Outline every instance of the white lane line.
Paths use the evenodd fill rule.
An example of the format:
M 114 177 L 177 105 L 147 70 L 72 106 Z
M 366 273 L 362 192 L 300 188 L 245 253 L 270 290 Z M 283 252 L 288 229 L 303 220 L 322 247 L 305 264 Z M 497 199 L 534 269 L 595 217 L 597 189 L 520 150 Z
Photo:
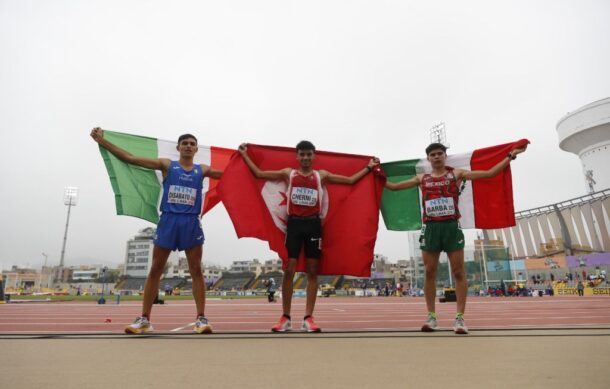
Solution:
M 184 326 L 180 327 L 170 330 L 170 332 L 175 332 L 180 331 L 189 327 L 191 327 L 195 325 L 195 322 L 191 323 L 190 323 Z

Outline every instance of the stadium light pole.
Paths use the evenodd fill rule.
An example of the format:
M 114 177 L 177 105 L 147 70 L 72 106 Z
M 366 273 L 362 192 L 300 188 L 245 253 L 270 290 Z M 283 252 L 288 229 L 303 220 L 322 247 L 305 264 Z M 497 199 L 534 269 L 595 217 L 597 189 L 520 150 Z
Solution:
M 45 258 L 43 268 L 45 270 L 48 274 L 47 265 L 48 254 L 42 252 L 42 256 Z M 49 286 L 49 275 L 47 275 L 47 289 Z M 42 271 L 41 272 L 42 274 Z
M 76 206 L 78 197 L 78 187 L 65 187 L 64 194 L 64 205 L 68 206 L 67 216 L 64 235 L 60 260 L 60 270 L 62 270 L 64 266 L 65 249 L 66 245 L 70 216 L 71 207 Z
M 480 243 L 480 245 L 482 256 L 481 260 L 483 265 L 484 275 L 485 292 L 487 293 L 488 287 L 489 289 L 488 274 L 486 260 L 485 248 L 486 246 L 483 241 L 483 243 Z M 477 232 L 477 238 L 480 242 L 481 241 L 481 237 Z

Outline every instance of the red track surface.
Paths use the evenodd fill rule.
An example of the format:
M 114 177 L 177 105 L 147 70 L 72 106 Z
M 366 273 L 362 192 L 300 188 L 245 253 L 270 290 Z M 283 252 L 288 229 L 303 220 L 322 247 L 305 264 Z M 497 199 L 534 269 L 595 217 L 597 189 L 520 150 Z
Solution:
M 466 322 L 470 329 L 552 328 L 573 327 L 610 327 L 610 297 L 587 296 L 583 297 L 545 297 L 538 298 L 470 298 L 467 305 Z M 120 333 L 140 312 L 140 302 L 101 305 L 91 302 L 72 303 L 68 302 L 14 303 L 0 305 L 0 333 Z M 365 298 L 346 297 L 342 298 L 318 298 L 315 319 L 325 332 L 337 331 L 418 330 L 425 317 L 426 310 L 423 298 L 370 297 Z M 207 302 L 206 314 L 217 332 L 267 332 L 281 314 L 281 302 L 269 303 L 265 300 L 211 300 Z M 156 332 L 190 332 L 195 315 L 194 302 L 171 301 L 167 304 L 153 306 L 152 321 Z M 455 303 L 436 304 L 440 328 L 450 328 L 455 312 Z M 293 303 L 293 327 L 299 328 L 304 310 L 304 298 L 294 298 Z

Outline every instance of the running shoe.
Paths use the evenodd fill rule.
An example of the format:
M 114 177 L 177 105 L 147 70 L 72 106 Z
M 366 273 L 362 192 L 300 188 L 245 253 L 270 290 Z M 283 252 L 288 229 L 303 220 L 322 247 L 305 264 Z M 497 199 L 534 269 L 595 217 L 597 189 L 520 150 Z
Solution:
M 287 316 L 282 315 L 278 322 L 271 328 L 272 333 L 273 332 L 282 332 L 291 331 L 291 329 L 292 331 L 291 320 L 286 317 Z
M 453 329 L 456 334 L 468 334 L 468 329 L 465 324 L 464 320 L 462 317 L 458 317 L 455 321 Z
M 130 334 L 140 334 L 154 330 L 148 318 L 141 316 L 134 320 L 134 322 L 129 325 L 125 328 L 125 333 Z
M 310 315 L 309 317 L 303 320 L 302 326 L 302 330 L 308 332 L 321 332 L 321 328 L 314 322 L 314 318 Z
M 207 318 L 203 316 L 198 316 L 193 329 L 196 333 L 203 334 L 209 334 L 213 332 L 212 327 L 209 323 Z
M 421 330 L 423 332 L 431 332 L 435 331 L 438 327 L 437 321 L 436 318 L 431 315 L 428 315 L 428 317 L 424 324 L 422 325 Z

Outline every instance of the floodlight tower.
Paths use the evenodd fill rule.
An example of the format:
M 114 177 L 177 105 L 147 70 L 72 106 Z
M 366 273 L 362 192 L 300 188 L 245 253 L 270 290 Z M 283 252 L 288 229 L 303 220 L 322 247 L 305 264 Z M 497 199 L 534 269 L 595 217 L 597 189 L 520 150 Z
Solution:
M 446 140 L 445 122 L 441 122 L 441 123 L 434 125 L 430 130 L 430 143 L 440 143 L 446 146 L 446 147 L 450 147 Z
M 68 206 L 67 218 L 66 223 L 61 254 L 59 267 L 63 270 L 64 264 L 64 259 L 66 243 L 67 239 L 67 235 L 69 224 L 71 207 L 76 206 L 78 197 L 78 187 L 65 187 L 64 194 L 64 204 Z
M 591 193 L 610 188 L 610 175 L 607 170 L 610 165 L 610 97 L 586 105 L 573 112 L 570 112 L 560 119 L 556 126 L 559 139 L 559 145 L 561 149 L 578 155 L 581 161 L 587 191 Z

